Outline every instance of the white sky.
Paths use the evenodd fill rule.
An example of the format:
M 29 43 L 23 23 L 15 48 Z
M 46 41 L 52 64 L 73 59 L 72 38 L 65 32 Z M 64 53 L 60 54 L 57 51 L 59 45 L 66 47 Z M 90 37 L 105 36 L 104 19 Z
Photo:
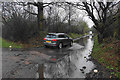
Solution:
M 94 24 L 91 19 L 87 16 L 85 16 L 84 19 L 87 23 L 89 28 L 91 28 Z
M 78 16 L 80 19 L 82 15 L 83 20 L 87 23 L 89 28 L 91 28 L 94 24 L 90 18 L 86 15 L 85 14 L 83 10 L 78 10 L 79 12 L 79 16 Z M 65 2 L 63 1 L 71 2 L 75 2 L 86 1 L 84 0 L 59 0 L 61 1 Z M 52 1 L 59 1 L 57 0 L 43 0 L 43 2 L 47 2 L 48 3 Z M 87 0 L 87 1 L 88 1 L 89 0 Z
M 58 1 L 63 2 L 64 1 L 71 2 L 75 2 L 86 1 L 84 0 L 11 0 L 15 2 L 17 1 L 18 2 L 23 1 L 27 1 L 38 2 L 39 1 L 48 2 L 48 3 L 52 1 L 56 1 L 57 2 Z M 90 20 L 92 19 L 88 19 L 90 18 L 86 15 L 85 14 L 84 12 L 79 10 L 79 16 L 77 16 L 81 18 L 82 15 L 83 20 L 87 22 L 89 28 L 90 28 L 94 25 L 92 21 Z M 1 10 L 1 9 L 0 8 L 0 10 Z
M 12 1 L 17 2 L 15 1 L 20 2 L 22 1 L 26 2 L 30 2 L 28 1 L 35 2 L 39 2 L 37 1 L 42 2 L 48 2 L 48 3 L 52 1 L 56 1 L 57 3 L 57 1 L 61 2 L 65 1 L 70 2 L 74 2 L 87 1 L 91 1 L 89 0 L 0 0 L 0 2 L 14 2 Z M 85 14 L 81 12 L 83 11 L 80 11 L 79 17 L 82 16 L 84 16 L 83 21 L 84 19 L 87 23 L 90 29 L 94 24 L 91 20 L 87 15 L 83 15 Z M 120 0 L 98 0 L 101 1 L 113 1 L 117 2 L 120 1 Z M 0 7 L 0 12 L 2 10 Z

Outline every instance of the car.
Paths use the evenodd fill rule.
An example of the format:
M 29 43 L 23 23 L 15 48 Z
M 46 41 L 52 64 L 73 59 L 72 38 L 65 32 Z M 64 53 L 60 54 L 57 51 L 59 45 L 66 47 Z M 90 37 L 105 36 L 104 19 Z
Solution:
M 73 39 L 66 34 L 64 33 L 48 33 L 44 39 L 44 45 L 45 47 L 52 46 L 60 48 L 60 49 L 64 47 L 62 46 L 68 45 L 72 46 L 73 44 Z

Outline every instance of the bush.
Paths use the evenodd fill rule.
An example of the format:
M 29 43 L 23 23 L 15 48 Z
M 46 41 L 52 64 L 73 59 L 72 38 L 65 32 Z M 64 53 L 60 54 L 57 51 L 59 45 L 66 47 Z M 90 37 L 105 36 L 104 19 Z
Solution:
M 82 35 L 81 34 L 73 33 L 68 34 L 74 39 L 76 38 L 80 38 Z
M 17 16 L 13 17 L 6 21 L 8 22 L 3 24 L 5 25 L 2 26 L 2 37 L 8 40 L 18 42 L 18 41 L 23 42 L 27 42 L 30 37 L 34 34 L 37 29 L 36 28 L 36 23 L 32 22 L 28 21 L 30 20 L 25 19 L 20 16 Z

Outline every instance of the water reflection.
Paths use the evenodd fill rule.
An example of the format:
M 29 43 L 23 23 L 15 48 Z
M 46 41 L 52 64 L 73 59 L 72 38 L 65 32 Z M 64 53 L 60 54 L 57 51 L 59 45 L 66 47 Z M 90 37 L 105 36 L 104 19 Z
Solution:
M 87 42 L 87 38 L 81 38 L 81 39 L 76 41 L 79 45 L 86 46 Z
M 71 47 L 69 51 L 66 51 L 65 52 L 66 56 L 65 54 L 62 58 L 61 58 L 55 63 L 45 63 L 44 66 L 45 67 L 44 70 L 44 77 L 47 78 L 85 78 L 87 72 L 88 73 L 96 66 L 93 64 L 94 63 L 88 60 L 90 58 L 89 56 L 91 53 L 93 47 L 93 43 L 94 43 L 92 39 L 92 37 L 87 37 L 89 38 L 85 38 L 77 42 L 77 45 L 81 44 L 85 47 L 80 49 L 77 48 L 81 46 L 79 46 L 72 48 Z M 64 54 L 64 50 L 61 50 L 57 53 L 61 54 Z M 76 48 L 78 49 L 75 49 Z M 67 52 L 67 54 L 66 53 Z

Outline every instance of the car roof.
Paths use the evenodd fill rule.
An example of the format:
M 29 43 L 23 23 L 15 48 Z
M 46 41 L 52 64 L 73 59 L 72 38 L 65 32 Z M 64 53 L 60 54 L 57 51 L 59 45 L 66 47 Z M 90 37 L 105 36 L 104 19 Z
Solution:
M 49 33 L 47 34 L 52 34 L 57 35 L 66 34 L 64 33 Z

